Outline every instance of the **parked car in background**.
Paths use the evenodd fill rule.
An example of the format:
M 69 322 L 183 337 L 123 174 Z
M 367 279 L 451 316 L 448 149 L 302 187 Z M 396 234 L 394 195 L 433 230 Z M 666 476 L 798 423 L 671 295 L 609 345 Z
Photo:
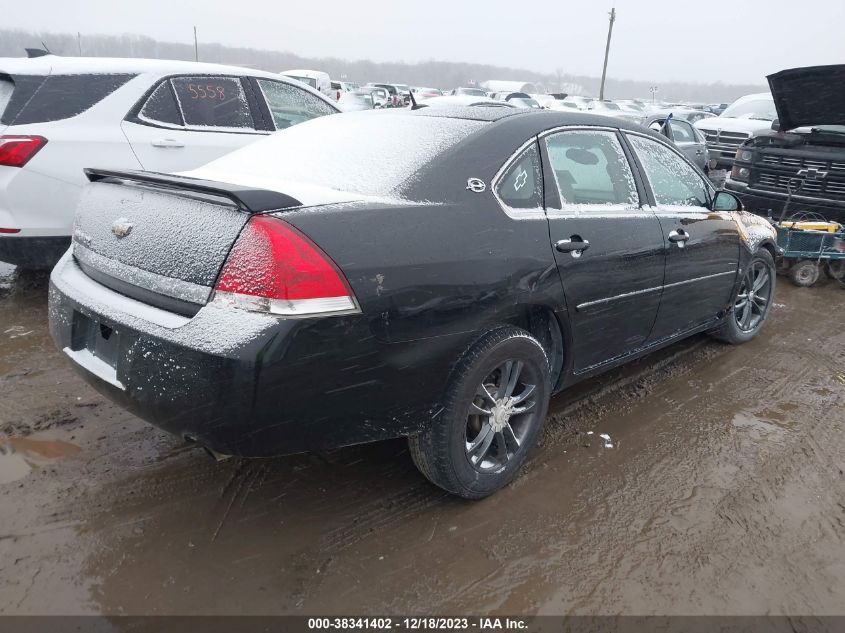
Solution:
M 777 115 L 771 129 L 757 133 L 736 150 L 735 161 L 725 186 L 739 195 L 750 210 L 764 216 L 780 217 L 790 189 L 793 193 L 790 207 L 793 213 L 812 213 L 845 225 L 845 93 L 842 88 L 845 83 L 845 65 L 831 65 L 784 70 L 768 77 Z
M 345 112 L 367 110 L 373 109 L 376 107 L 374 102 L 372 93 L 365 91 L 353 91 L 349 92 L 342 92 L 337 102 L 337 104 L 341 111 Z
M 425 100 L 422 104 L 428 107 L 496 107 L 515 108 L 516 106 L 508 102 L 489 98 L 467 95 L 443 95 L 445 96 L 433 97 Z
M 672 112 L 673 118 L 687 121 L 693 124 L 700 120 L 715 117 L 712 113 L 704 111 L 681 107 L 675 107 L 663 109 L 653 109 L 648 112 L 649 117 L 653 117 L 662 115 L 665 116 Z
M 401 99 L 400 106 L 410 105 L 410 97 L 411 93 L 410 86 L 406 84 L 394 84 Z
M 708 171 L 708 157 L 706 141 L 703 134 L 699 131 L 688 121 L 674 116 L 674 112 L 667 113 L 651 113 L 643 119 L 642 124 L 664 135 L 680 149 L 692 163 L 704 172 Z M 668 128 L 665 126 L 668 119 Z
M 82 168 L 92 166 L 171 172 L 192 169 L 285 127 L 313 118 L 338 112 L 337 107 L 321 94 L 297 82 L 272 73 L 236 67 L 181 61 L 64 57 L 50 55 L 29 59 L 0 59 L 0 176 L 0 260 L 26 268 L 50 268 L 69 245 L 74 210 L 85 178 Z
M 389 102 L 387 107 L 401 107 L 405 105 L 405 98 L 396 85 L 384 83 L 371 83 L 367 86 L 372 86 L 382 88 L 388 92 L 389 96 Z
M 591 101 L 587 104 L 587 108 L 590 113 L 605 116 L 611 116 L 634 123 L 641 123 L 643 118 L 643 113 L 626 109 L 614 102 L 609 100 L 600 100 L 596 99 Z
M 727 103 L 721 103 L 717 104 L 709 104 L 709 111 L 718 117 L 730 105 Z
M 408 437 L 411 457 L 426 477 L 450 493 L 468 498 L 484 497 L 511 482 L 540 436 L 552 393 L 700 331 L 737 345 L 755 337 L 765 322 L 775 287 L 773 228 L 759 217 L 740 213 L 736 196 L 718 191 L 664 138 L 615 118 L 489 106 L 456 110 L 409 109 L 392 114 L 361 112 L 312 120 L 182 175 L 93 169 L 78 210 L 73 245 L 51 273 L 49 314 L 51 337 L 81 375 L 106 396 L 162 429 L 221 453 L 255 457 L 322 449 L 395 437 Z
M 569 95 L 563 100 L 566 102 L 575 104 L 579 110 L 587 110 L 589 105 L 593 100 L 592 98 L 576 95 Z
M 359 85 L 353 82 L 339 81 L 331 81 L 331 89 L 332 93 L 331 95 L 335 100 L 339 100 L 342 93 L 347 92 L 354 91 L 359 89 Z
M 435 97 L 443 96 L 443 92 L 439 89 L 427 87 L 412 87 L 411 91 L 414 95 L 414 97 L 417 101 Z
M 496 99 L 507 102 L 518 108 L 526 108 L 541 109 L 540 104 L 526 93 L 517 92 L 503 93 L 498 93 L 493 97 Z
M 327 72 L 313 70 L 301 69 L 284 71 L 280 74 L 301 82 L 317 90 L 327 96 L 333 96 L 332 83 Z
M 462 95 L 478 97 L 487 97 L 487 92 L 481 88 L 473 87 L 459 87 L 452 89 L 449 93 L 449 95 L 453 95 L 455 96 Z
M 699 120 L 695 125 L 706 137 L 709 150 L 710 167 L 718 169 L 731 169 L 737 148 L 753 135 L 768 129 L 776 115 L 774 102 L 770 93 L 759 93 L 742 97 L 734 102 L 718 116 Z
M 577 111 L 579 110 L 578 106 L 575 102 L 569 101 L 565 99 L 557 99 L 549 103 L 546 107 L 547 109 L 561 111 Z
M 374 108 L 378 109 L 390 107 L 391 103 L 391 96 L 387 89 L 378 86 L 366 85 L 359 88 L 357 92 L 366 93 L 370 94 L 373 100 Z

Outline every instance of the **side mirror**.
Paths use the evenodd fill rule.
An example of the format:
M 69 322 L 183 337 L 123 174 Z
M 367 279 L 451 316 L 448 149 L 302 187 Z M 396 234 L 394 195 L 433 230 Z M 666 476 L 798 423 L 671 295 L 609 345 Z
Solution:
M 729 212 L 734 211 L 742 211 L 744 208 L 740 199 L 734 194 L 728 191 L 722 190 L 716 192 L 716 194 L 713 201 L 712 210 Z
M 776 118 L 772 121 L 771 128 L 774 131 L 780 131 L 780 128 L 779 119 Z

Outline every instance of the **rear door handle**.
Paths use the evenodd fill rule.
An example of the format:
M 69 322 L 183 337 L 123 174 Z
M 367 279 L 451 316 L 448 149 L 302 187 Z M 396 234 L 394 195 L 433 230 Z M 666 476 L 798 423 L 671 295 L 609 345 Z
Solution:
M 182 148 L 185 146 L 183 142 L 173 139 L 166 138 L 162 139 L 156 139 L 151 141 L 151 145 L 155 147 L 166 148 Z
M 690 239 L 690 235 L 686 231 L 682 229 L 678 229 L 670 232 L 668 236 L 668 240 L 673 243 L 677 243 L 679 247 L 683 247 L 688 240 Z
M 570 253 L 574 257 L 580 257 L 581 253 L 589 248 L 590 242 L 581 238 L 582 237 L 576 235 L 571 237 L 568 239 L 563 239 L 556 242 L 555 247 L 558 252 L 565 253 Z

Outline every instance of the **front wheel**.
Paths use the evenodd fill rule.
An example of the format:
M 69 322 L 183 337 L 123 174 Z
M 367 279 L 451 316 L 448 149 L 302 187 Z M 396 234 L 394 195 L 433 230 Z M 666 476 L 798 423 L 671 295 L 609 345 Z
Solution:
M 775 263 L 772 256 L 766 249 L 761 249 L 751 260 L 743 275 L 740 286 L 729 314 L 722 325 L 712 333 L 715 338 L 734 345 L 745 343 L 755 337 L 761 328 L 767 317 L 773 301 L 776 281 Z
M 460 360 L 449 381 L 440 414 L 433 419 L 426 433 L 409 438 L 410 453 L 417 467 L 430 481 L 449 492 L 468 499 L 480 499 L 493 493 L 512 481 L 539 436 L 547 412 L 550 393 L 550 372 L 546 354 L 539 342 L 526 331 L 513 327 L 504 327 L 485 334 Z

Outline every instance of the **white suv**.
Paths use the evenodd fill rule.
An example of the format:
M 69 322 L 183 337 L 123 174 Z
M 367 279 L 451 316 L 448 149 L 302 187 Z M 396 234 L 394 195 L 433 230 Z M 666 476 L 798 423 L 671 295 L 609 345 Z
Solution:
M 336 113 L 338 109 L 327 97 L 301 84 L 272 73 L 214 64 L 144 59 L 66 58 L 47 55 L 30 59 L 0 58 L 0 260 L 27 268 L 50 268 L 69 245 L 74 213 L 82 185 L 88 182 L 82 169 L 89 167 L 176 172 L 195 168 L 275 131 L 318 116 Z

